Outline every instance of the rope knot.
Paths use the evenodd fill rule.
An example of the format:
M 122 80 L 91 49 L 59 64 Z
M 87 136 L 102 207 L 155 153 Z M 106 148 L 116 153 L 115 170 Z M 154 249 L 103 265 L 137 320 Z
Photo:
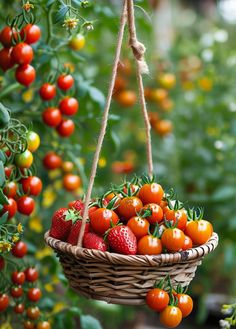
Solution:
M 144 55 L 146 51 L 146 47 L 140 42 L 136 39 L 132 38 L 131 37 L 129 43 L 134 55 L 134 57 L 137 59 L 138 63 L 141 73 L 142 74 L 148 74 L 149 72 L 148 66 L 145 60 Z

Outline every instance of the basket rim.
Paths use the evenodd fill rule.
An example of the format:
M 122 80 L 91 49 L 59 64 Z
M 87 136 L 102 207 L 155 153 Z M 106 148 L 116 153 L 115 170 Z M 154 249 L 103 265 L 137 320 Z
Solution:
M 47 231 L 44 236 L 46 244 L 56 251 L 74 256 L 76 258 L 82 258 L 99 262 L 116 264 L 142 266 L 144 265 L 149 266 L 155 266 L 163 264 L 167 264 L 186 263 L 186 262 L 200 259 L 211 252 L 217 247 L 219 239 L 217 233 L 213 232 L 211 238 L 204 244 L 187 250 L 174 253 L 164 253 L 157 255 L 124 255 L 116 253 L 106 251 L 106 252 L 101 251 L 92 249 L 88 249 L 72 245 L 66 242 L 61 241 L 53 238 L 49 236 L 49 231 Z

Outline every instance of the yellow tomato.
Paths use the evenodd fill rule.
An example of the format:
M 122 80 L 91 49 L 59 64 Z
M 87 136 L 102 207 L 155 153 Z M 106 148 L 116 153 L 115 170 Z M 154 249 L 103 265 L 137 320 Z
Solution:
M 40 144 L 40 138 L 38 134 L 32 131 L 29 131 L 27 135 L 27 146 L 29 151 L 31 152 L 35 152 L 38 148 Z
M 70 39 L 69 43 L 69 47 L 74 50 L 77 51 L 78 51 L 84 48 L 85 44 L 85 38 L 82 34 L 78 34 L 74 36 Z
M 175 86 L 176 82 L 176 79 L 174 74 L 170 73 L 165 73 L 161 74 L 159 78 L 159 82 L 163 88 L 170 89 L 171 89 Z

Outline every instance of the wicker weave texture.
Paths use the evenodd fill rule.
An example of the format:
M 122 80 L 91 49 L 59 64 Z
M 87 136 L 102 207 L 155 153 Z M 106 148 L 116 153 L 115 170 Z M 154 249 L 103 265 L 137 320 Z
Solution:
M 145 303 L 145 297 L 147 292 L 152 288 L 154 283 L 165 277 L 169 274 L 174 287 L 179 283 L 183 286 L 188 286 L 194 277 L 197 268 L 201 263 L 202 258 L 207 254 L 215 249 L 218 243 L 218 236 L 214 233 L 211 239 L 205 244 L 199 247 L 191 249 L 185 252 L 180 252 L 172 254 L 163 254 L 155 256 L 128 256 L 94 250 L 90 250 L 71 246 L 71 245 L 49 237 L 47 232 L 45 236 L 45 242 L 56 251 L 70 285 L 75 291 L 89 298 L 103 300 L 109 303 L 129 305 L 140 305 Z

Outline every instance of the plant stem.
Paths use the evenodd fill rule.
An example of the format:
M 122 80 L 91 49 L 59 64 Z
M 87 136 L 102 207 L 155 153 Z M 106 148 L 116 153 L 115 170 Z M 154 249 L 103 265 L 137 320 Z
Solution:
M 0 92 L 0 100 L 4 97 L 11 93 L 12 92 L 20 87 L 20 84 L 19 83 L 15 83 L 13 84 L 8 86 Z
M 53 34 L 52 31 L 52 15 L 51 17 L 52 10 L 52 6 L 50 6 L 49 10 L 45 10 L 47 19 L 48 31 L 48 33 L 46 43 L 49 45 L 51 41 L 52 35 Z

